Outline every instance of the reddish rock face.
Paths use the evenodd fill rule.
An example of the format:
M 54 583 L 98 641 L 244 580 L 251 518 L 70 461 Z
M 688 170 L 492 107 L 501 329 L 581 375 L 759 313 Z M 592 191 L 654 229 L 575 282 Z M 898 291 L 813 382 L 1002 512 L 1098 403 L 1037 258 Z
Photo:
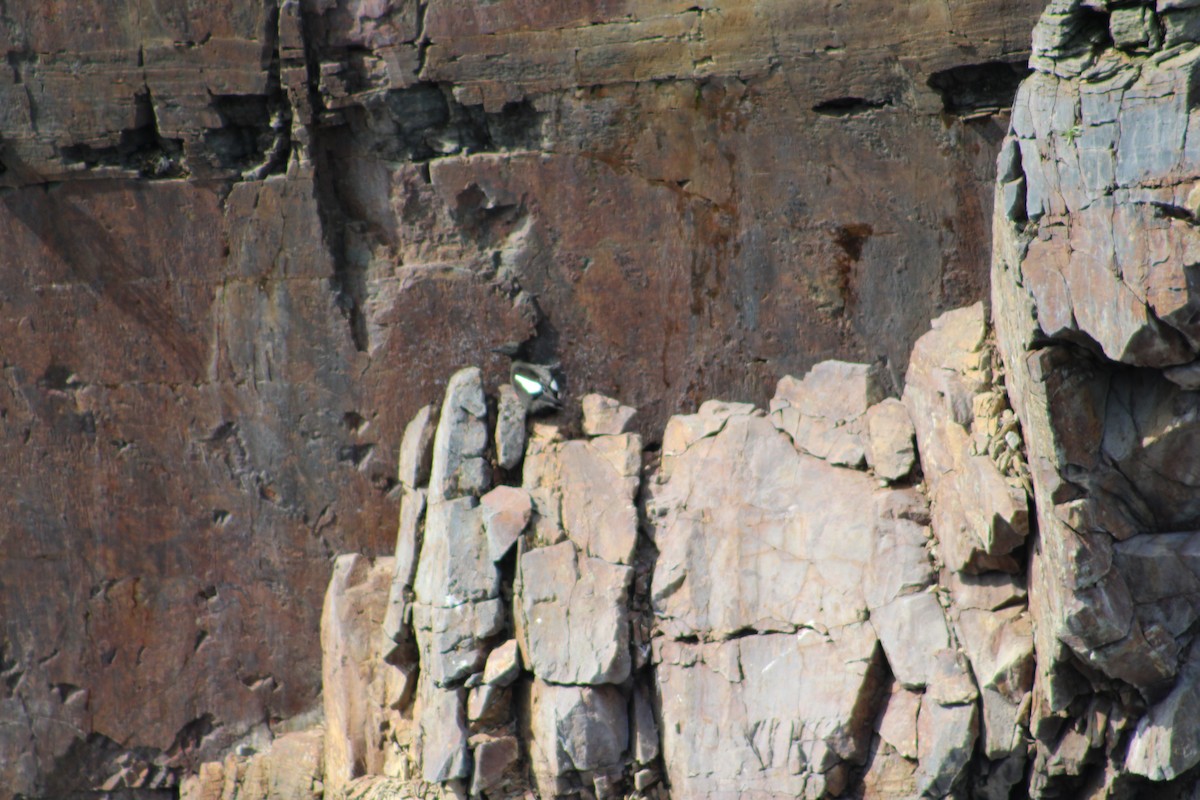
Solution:
M 190 757 L 189 748 L 230 743 L 255 723 L 303 712 L 315 702 L 319 686 L 310 628 L 320 603 L 307 589 L 328 581 L 330 553 L 347 548 L 384 549 L 394 522 L 386 493 L 391 468 L 373 463 L 348 373 L 355 361 L 320 263 L 291 263 L 274 252 L 230 266 L 228 251 L 245 227 L 286 227 L 287 215 L 313 214 L 311 187 L 298 180 L 234 189 L 187 183 L 83 182 L 22 189 L 0 197 L 0 236 L 20 257 L 4 273 L 0 315 L 7 375 L 0 404 L 6 452 L 1 613 L 5 620 L 3 717 L 39 743 L 35 748 L 7 727 L 0 741 L 0 762 L 19 771 L 7 786 L 29 786 L 38 774 L 62 775 L 61 792 L 73 787 L 70 764 L 57 764 L 76 736 L 92 733 L 122 745 L 170 750 L 173 763 Z M 230 211 L 242 188 L 256 188 L 258 212 L 280 218 L 234 217 Z
M 111 2 L 47 13 L 43 3 L 9 3 L 0 14 L 8 69 L 0 77 L 0 416 L 4 522 L 0 523 L 0 720 L 0 793 L 67 793 L 108 777 L 106 757 L 127 748 L 151 748 L 161 768 L 216 752 L 258 725 L 315 706 L 320 674 L 315 633 L 333 552 L 390 552 L 398 504 L 393 468 L 404 424 L 463 364 L 480 363 L 489 389 L 508 373 L 490 347 L 535 336 L 534 355 L 561 360 L 569 395 L 599 390 L 641 410 L 634 426 L 655 437 L 669 415 L 711 396 L 765 403 L 779 378 L 826 358 L 882 359 L 898 384 L 912 342 L 939 310 L 979 299 L 985 286 L 992 169 L 1010 94 L 1040 2 L 956 4 L 873 2 L 794 6 L 763 1 L 700 9 L 686 3 L 565 3 L 357 2 L 264 4 L 230 0 L 197 12 L 167 1 L 136 15 Z

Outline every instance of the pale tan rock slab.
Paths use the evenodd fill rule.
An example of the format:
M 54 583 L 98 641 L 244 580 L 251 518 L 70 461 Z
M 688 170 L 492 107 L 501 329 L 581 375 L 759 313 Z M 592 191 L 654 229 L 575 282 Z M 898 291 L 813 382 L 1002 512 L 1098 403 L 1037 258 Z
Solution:
M 641 439 L 635 433 L 598 437 L 588 442 L 573 441 L 562 444 L 558 456 L 558 482 L 560 487 L 562 524 L 566 533 L 585 553 L 616 564 L 631 564 L 636 549 L 638 524 L 635 502 L 639 481 Z
M 921 797 L 947 797 L 960 786 L 974 749 L 978 730 L 978 713 L 975 704 L 944 706 L 937 702 L 923 700 L 918 720 L 918 764 L 916 784 Z
M 267 800 L 319 800 L 324 794 L 324 730 L 316 729 L 284 734 L 274 739 L 266 756 L 269 761 Z
M 876 640 L 870 627 L 850 624 L 833 640 L 809 630 L 799 635 L 773 634 L 753 635 L 722 643 L 695 645 L 662 640 L 656 651 L 662 708 L 662 753 L 671 790 L 688 797 L 719 798 L 737 794 L 767 797 L 814 797 L 838 793 L 844 765 L 864 763 L 872 731 L 873 698 L 885 673 L 882 661 L 876 657 Z
M 902 402 L 894 398 L 888 398 L 870 407 L 866 413 L 866 458 L 868 466 L 881 478 L 893 482 L 903 479 L 911 472 L 916 460 L 915 439 L 915 429 Z
M 632 421 L 636 414 L 636 409 L 622 404 L 616 399 L 593 393 L 584 396 L 581 401 L 583 417 L 583 430 L 586 436 L 615 435 L 629 432 Z
M 508 686 L 519 677 L 522 667 L 519 647 L 515 639 L 510 639 L 492 650 L 488 656 L 483 674 L 483 682 L 489 685 Z
M 510 772 L 518 765 L 520 757 L 520 744 L 514 736 L 502 736 L 483 740 L 474 746 L 474 763 L 471 792 L 475 797 L 500 787 Z
M 637 764 L 649 764 L 657 758 L 660 752 L 660 738 L 652 704 L 646 687 L 637 684 L 633 691 L 632 714 L 631 722 L 633 737 L 632 755 Z
M 788 375 L 780 379 L 771 403 L 771 420 L 781 430 L 788 434 L 798 449 L 834 464 L 859 468 L 865 463 L 867 442 L 864 418 L 869 407 L 883 400 L 885 396 L 879 366 L 830 360 L 818 363 L 801 380 Z
M 480 370 L 474 366 L 457 371 L 448 382 L 434 439 L 429 484 L 429 501 L 431 505 L 438 501 L 473 495 L 477 496 L 487 489 L 490 479 L 490 467 L 484 457 L 488 441 L 486 425 L 487 409 Z
M 507 617 L 505 605 L 499 597 L 485 600 L 472 601 L 448 608 L 419 604 L 414 607 L 413 622 L 423 670 L 439 685 L 443 686 L 463 680 L 483 667 L 487 653 L 487 641 L 502 633 Z
M 398 461 L 398 479 L 405 488 L 410 490 L 426 485 L 429 481 L 433 452 L 433 442 L 437 424 L 435 409 L 431 404 L 422 407 L 406 426 L 401 442 Z
M 391 654 L 395 645 L 404 645 L 410 636 L 411 606 L 414 596 L 414 584 L 419 555 L 422 543 L 423 524 L 427 491 L 423 489 L 405 490 L 402 500 L 395 550 L 395 573 L 389 590 L 388 603 L 383 626 L 385 658 Z
M 660 627 L 674 637 L 699 635 L 723 637 L 745 629 L 787 631 L 815 621 L 829 628 L 858 621 L 865 616 L 862 575 L 878 536 L 875 509 L 876 482 L 863 473 L 838 468 L 798 451 L 762 416 L 728 416 L 718 433 L 696 441 L 685 453 L 671 457 L 670 477 L 653 487 L 649 504 L 659 556 L 651 587 L 652 600 Z
M 532 518 L 533 508 L 529 493 L 521 488 L 508 486 L 497 486 L 480 498 L 484 525 L 487 537 L 489 556 L 493 562 L 499 562 L 509 553 Z
M 871 609 L 871 624 L 880 640 L 890 666 L 898 682 L 907 689 L 923 689 L 938 678 L 936 663 L 930 655 L 950 648 L 951 641 L 944 613 L 933 592 L 922 591 L 897 597 L 887 604 Z
M 483 522 L 483 510 L 474 496 L 467 496 L 452 500 L 432 502 L 427 510 L 420 558 L 413 584 L 413 603 L 412 622 L 421 656 L 421 668 L 442 686 L 461 680 L 482 668 L 487 654 L 487 640 L 499 634 L 507 617 L 500 597 L 500 575 L 491 557 Z
M 697 412 L 690 415 L 675 415 L 669 419 L 663 436 L 662 451 L 665 456 L 673 456 L 681 454 L 695 442 L 719 432 L 731 417 L 751 414 L 756 410 L 752 404 L 711 400 L 703 402 Z
M 919 756 L 917 724 L 922 695 L 896 685 L 889 696 L 883 713 L 877 727 L 877 731 L 882 740 L 892 747 L 900 756 L 915 762 Z
M 416 743 L 420 761 L 422 779 L 430 783 L 442 783 L 469 777 L 471 767 L 465 711 L 465 689 L 440 689 L 432 681 L 422 680 L 418 689 L 418 727 Z
M 384 706 L 385 682 L 384 670 L 389 668 L 378 657 L 378 638 L 394 568 L 393 558 L 379 558 L 372 562 L 362 555 L 341 555 L 336 561 L 323 606 L 321 632 L 323 700 L 325 721 L 324 752 L 324 779 L 328 791 L 335 794 L 350 780 L 382 765 L 382 754 L 377 737 Z
M 463 497 L 454 500 L 435 502 L 432 498 L 427 509 L 420 557 L 414 580 L 416 602 L 426 605 L 450 608 L 466 602 L 493 598 L 499 595 L 499 575 L 492 559 L 483 522 L 483 513 L 475 497 Z
M 524 455 L 527 435 L 526 430 L 526 410 L 513 387 L 507 383 L 498 389 L 497 414 L 495 433 L 495 446 L 497 463 L 501 468 L 510 470 L 519 465 Z
M 588 774 L 620 768 L 629 746 L 628 700 L 616 686 L 557 686 L 535 678 L 530 684 L 527 698 L 528 744 L 531 769 L 538 794 L 543 797 L 553 796 L 569 787 L 571 778 L 579 773 Z
M 981 694 L 982 713 L 980 718 L 983 749 L 988 758 L 998 760 L 1019 751 L 1023 747 L 1021 725 L 1022 707 L 1026 697 L 1033 687 L 1034 663 L 1035 659 L 1032 620 L 1026 608 L 1017 605 L 995 611 L 978 609 L 956 609 L 955 628 L 965 656 L 970 663 Z
M 627 601 L 633 575 L 633 569 L 584 555 L 571 541 L 529 551 L 521 557 L 518 602 L 522 616 L 523 648 L 530 669 L 543 680 L 561 684 L 588 684 L 621 683 L 628 677 L 631 667 Z

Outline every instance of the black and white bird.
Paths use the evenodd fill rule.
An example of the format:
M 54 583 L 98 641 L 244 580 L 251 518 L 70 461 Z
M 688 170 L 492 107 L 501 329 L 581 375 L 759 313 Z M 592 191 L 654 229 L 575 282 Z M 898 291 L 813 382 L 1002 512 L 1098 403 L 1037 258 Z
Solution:
M 514 360 L 510 372 L 510 380 L 529 415 L 554 412 L 562 408 L 562 398 L 559 384 L 550 367 Z
M 510 381 L 529 416 L 556 412 L 562 408 L 562 392 L 555 365 L 537 364 L 518 358 L 524 349 L 521 345 L 507 344 L 493 350 L 511 357 Z

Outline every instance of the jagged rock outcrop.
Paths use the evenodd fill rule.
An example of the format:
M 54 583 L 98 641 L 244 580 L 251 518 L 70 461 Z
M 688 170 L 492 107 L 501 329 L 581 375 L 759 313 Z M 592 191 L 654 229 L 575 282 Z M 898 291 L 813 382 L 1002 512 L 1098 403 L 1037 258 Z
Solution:
M 631 666 L 629 647 L 629 625 L 626 608 L 633 572 L 631 568 L 586 555 L 572 542 L 567 541 L 525 552 L 520 561 L 520 583 L 518 590 L 520 606 L 523 652 L 531 670 L 542 679 L 561 684 L 620 684 L 628 678 Z
M 875 540 L 874 482 L 860 473 L 837 469 L 799 452 L 761 413 L 706 404 L 700 411 L 706 433 L 663 455 L 664 481 L 653 487 L 648 509 L 659 554 L 651 590 L 654 613 L 665 636 L 656 643 L 664 761 L 672 789 L 690 797 L 718 797 L 737 791 L 784 797 L 837 795 L 846 784 L 849 770 L 865 762 L 876 695 L 886 676 L 859 579 Z
M 865 465 L 868 436 L 866 415 L 869 408 L 885 398 L 880 366 L 828 361 L 816 365 L 800 382 L 788 376 L 781 379 L 771 403 L 772 422 L 788 435 L 800 450 L 836 465 L 857 468 Z
M 999 217 L 1007 226 L 997 240 L 994 331 L 982 303 L 941 315 L 914 347 L 902 399 L 891 398 L 876 365 L 824 362 L 800 379 L 783 377 L 769 414 L 749 404 L 712 401 L 668 421 L 657 458 L 643 454 L 640 436 L 621 432 L 630 414 L 613 401 L 589 397 L 585 439 L 569 439 L 560 425 L 532 423 L 518 485 L 499 485 L 479 499 L 494 476 L 516 482 L 519 473 L 497 462 L 506 426 L 484 427 L 488 406 L 474 369 L 452 377 L 435 435 L 427 408 L 410 424 L 400 474 L 406 493 L 395 559 L 383 559 L 370 614 L 383 635 L 368 635 L 327 613 L 326 659 L 359 647 L 371 668 L 327 675 L 327 704 L 352 688 L 375 704 L 374 716 L 326 711 L 324 779 L 330 796 L 464 795 L 723 797 L 733 793 L 766 797 L 1053 797 L 1076 791 L 1130 797 L 1152 783 L 1191 788 L 1198 749 L 1189 721 L 1197 709 L 1194 625 L 1200 604 L 1200 569 L 1192 533 L 1170 529 L 1187 515 L 1192 393 L 1161 370 L 1109 361 L 1098 340 L 1063 339 L 1038 328 L 1038 297 L 1019 276 L 1038 250 L 1026 246 L 1039 229 L 1033 220 Z M 264 780 L 274 748 L 249 767 L 205 765 L 188 790 Z M 367 561 L 353 556 L 338 562 L 329 597 L 354 597 Z M 364 717 L 375 748 L 346 773 L 329 754 L 362 749 L 362 726 Z M 1067 24 L 1049 12 L 1043 25 Z M 999 191 L 997 215 L 1010 209 Z
M 1196 675 L 1191 663 L 1197 583 L 1187 554 L 1197 524 L 1193 363 L 1200 354 L 1193 318 L 1196 300 L 1189 276 L 1200 244 L 1191 209 L 1200 167 L 1192 135 L 1200 10 L 1187 3 L 1090 4 L 1053 1 L 1034 32 L 1033 75 L 1020 87 L 998 168 L 992 297 L 999 349 L 1007 367 L 1009 394 L 1023 426 L 1037 508 L 1038 540 L 1030 555 L 1029 601 L 1038 651 L 1030 726 L 1037 743 L 1031 796 L 1052 797 L 1079 791 L 1115 796 L 1191 790 L 1189 771 L 1200 759 L 1183 719 L 1194 700 Z
M 711 401 L 667 423 L 660 459 L 645 462 L 639 435 L 619 432 L 630 415 L 613 400 L 587 400 L 587 438 L 571 439 L 555 424 L 533 424 L 517 486 L 500 484 L 478 499 L 493 475 L 519 478 L 511 469 L 479 469 L 473 461 L 498 459 L 504 425 L 480 432 L 488 405 L 472 368 L 451 377 L 435 433 L 429 407 L 414 417 L 401 448 L 405 504 L 432 496 L 425 514 L 402 513 L 395 559 L 340 558 L 330 585 L 323 634 L 326 669 L 325 797 L 462 796 L 727 797 L 1005 797 L 1025 773 L 1032 658 L 1030 622 L 1020 575 L 942 562 L 938 553 L 979 547 L 1006 518 L 939 512 L 940 480 L 957 486 L 978 476 L 969 429 L 982 434 L 982 461 L 1012 492 L 1024 492 L 1021 449 L 988 453 L 988 432 L 1003 439 L 1004 385 L 980 304 L 942 317 L 919 343 L 912 370 L 929 368 L 940 377 L 935 384 L 911 375 L 903 402 L 887 397 L 875 367 L 838 362 L 823 363 L 802 379 L 784 378 L 770 415 L 749 405 Z M 876 475 L 865 460 L 873 418 L 884 414 L 913 450 L 911 407 L 929 418 L 915 427 L 919 451 L 938 446 L 945 459 L 926 468 L 927 487 L 897 474 Z M 215 785 L 229 766 L 206 765 L 188 789 Z M 956 429 L 950 435 L 927 423 L 944 417 Z
M 1041 0 L 982 1 L 922 10 L 871 0 L 817 14 L 768 0 L 712 4 L 296 1 L 69 5 L 21 0 L 0 8 L 0 324 L 6 379 L 1 395 L 6 559 L 0 567 L 0 616 L 12 623 L 0 644 L 0 794 L 87 791 L 126 768 L 90 772 L 123 751 L 166 775 L 320 703 L 316 627 L 333 554 L 388 555 L 402 494 L 393 470 L 405 422 L 442 393 L 447 375 L 504 342 L 537 338 L 538 358 L 560 358 L 573 388 L 617 395 L 640 410 L 635 431 L 657 436 L 669 415 L 711 395 L 766 402 L 778 377 L 829 357 L 888 360 L 894 380 L 933 310 L 983 296 L 992 158 Z M 479 365 L 490 388 L 507 368 L 498 356 Z M 507 438 L 501 466 L 516 464 L 524 446 Z
M 245 755 L 229 754 L 224 761 L 200 764 L 196 774 L 185 779 L 180 787 L 180 800 L 321 800 L 325 795 L 324 766 L 327 762 L 322 754 L 327 738 L 320 728 L 284 733 L 274 739 L 267 750 L 258 753 L 248 749 Z
M 949 617 L 959 645 L 971 668 L 981 696 L 981 753 L 992 763 L 977 779 L 976 792 L 983 797 L 1009 797 L 1012 785 L 1023 779 L 1027 757 L 1028 718 L 1034 659 L 1031 616 L 1027 607 L 1025 568 L 1024 547 L 1030 531 L 1029 477 L 1019 427 L 1007 402 L 1005 375 L 993 342 L 982 303 L 941 315 L 914 348 L 903 398 L 915 425 L 922 466 L 932 506 L 932 529 L 936 538 Z
M 323 770 L 325 787 L 335 796 L 359 769 L 378 773 L 384 766 L 378 735 L 388 705 L 387 684 L 395 679 L 379 652 L 380 630 L 383 626 L 388 590 L 397 566 L 392 559 L 382 558 L 373 563 L 356 553 L 337 558 L 324 604 L 321 628 L 323 659 L 323 707 L 326 733 L 324 737 Z

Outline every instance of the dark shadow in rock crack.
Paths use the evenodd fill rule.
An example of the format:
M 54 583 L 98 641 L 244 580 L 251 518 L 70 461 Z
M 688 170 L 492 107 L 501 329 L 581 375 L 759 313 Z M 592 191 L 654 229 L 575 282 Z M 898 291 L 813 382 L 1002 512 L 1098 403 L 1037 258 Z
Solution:
M 993 61 L 984 63 L 962 65 L 931 73 L 926 84 L 940 96 L 945 111 L 950 114 L 965 115 L 990 110 L 1004 110 L 1011 107 L 1021 81 L 1032 71 L 1022 62 Z

